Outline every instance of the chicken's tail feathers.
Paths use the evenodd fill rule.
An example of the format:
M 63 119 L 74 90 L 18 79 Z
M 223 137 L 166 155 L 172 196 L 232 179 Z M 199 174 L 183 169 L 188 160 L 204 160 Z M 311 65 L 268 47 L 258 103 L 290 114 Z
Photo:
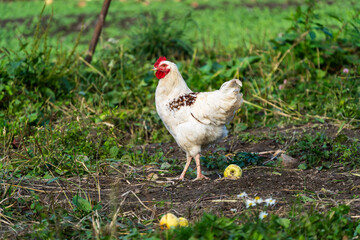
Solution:
M 228 123 L 233 117 L 235 113 L 240 107 L 243 103 L 243 94 L 239 91 L 241 90 L 242 82 L 238 79 L 233 79 L 224 83 L 223 83 L 219 90 L 218 94 L 219 94 L 217 98 L 216 99 L 217 103 L 220 107 L 221 110 L 218 110 L 220 114 L 222 117 L 223 123 Z
M 242 86 L 242 82 L 238 79 L 233 79 L 229 81 L 231 84 L 236 84 L 240 86 L 241 88 Z
M 239 92 L 242 85 L 241 81 L 237 79 L 233 79 L 224 83 L 223 83 L 219 90 L 216 91 L 199 94 L 197 101 L 194 106 L 199 106 L 195 113 L 193 117 L 199 122 L 206 124 L 212 124 L 217 126 L 229 123 L 233 118 L 237 111 L 243 103 L 243 94 Z
M 231 80 L 226 82 L 222 84 L 222 87 L 221 85 L 220 90 L 229 89 L 233 89 L 237 92 L 240 92 L 240 88 L 242 87 L 242 82 L 238 79 L 233 79 Z

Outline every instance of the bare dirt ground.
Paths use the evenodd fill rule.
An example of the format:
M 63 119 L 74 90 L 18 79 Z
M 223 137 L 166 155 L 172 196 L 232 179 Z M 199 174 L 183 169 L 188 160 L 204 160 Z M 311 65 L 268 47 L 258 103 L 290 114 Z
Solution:
M 359 215 L 359 203 L 360 199 L 354 199 L 354 196 L 360 194 L 360 178 L 349 173 L 345 174 L 338 170 L 324 171 L 308 170 L 308 171 L 259 167 L 246 169 L 242 178 L 238 180 L 214 180 L 198 182 L 187 181 L 170 183 L 165 180 L 163 183 L 139 182 L 134 186 L 123 181 L 115 184 L 114 193 L 123 198 L 127 195 L 127 200 L 122 203 L 122 211 L 131 213 L 141 216 L 140 211 L 148 212 L 151 208 L 155 213 L 160 214 L 170 210 L 175 212 L 182 216 L 192 219 L 200 217 L 203 212 L 210 212 L 220 215 L 232 216 L 235 213 L 230 210 L 235 208 L 238 213 L 245 209 L 245 205 L 242 200 L 235 196 L 245 191 L 251 197 L 259 196 L 263 198 L 271 197 L 277 201 L 277 205 L 272 209 L 281 215 L 286 213 L 290 209 L 294 202 L 299 200 L 310 205 L 314 203 L 319 210 L 324 210 L 339 204 L 346 204 L 352 206 L 352 215 Z M 145 208 L 136 197 L 137 196 L 149 209 Z M 131 194 L 126 194 L 131 190 Z
M 236 198 L 238 194 L 245 192 L 252 198 L 259 196 L 264 199 L 271 197 L 276 200 L 276 205 L 269 210 L 281 216 L 287 214 L 297 201 L 302 202 L 305 207 L 312 207 L 320 211 L 324 211 L 340 204 L 345 204 L 351 207 L 350 215 L 354 218 L 360 217 L 360 171 L 346 169 L 340 164 L 335 164 L 330 169 L 318 171 L 314 168 L 309 170 L 291 169 L 280 167 L 252 166 L 243 169 L 243 177 L 236 180 L 223 179 L 216 171 L 208 171 L 209 180 L 193 182 L 188 175 L 186 181 L 179 181 L 174 178 L 181 173 L 176 171 L 160 170 L 158 165 L 140 166 L 136 167 L 125 165 L 110 168 L 107 175 L 93 175 L 83 178 L 77 177 L 59 180 L 51 183 L 40 180 L 21 180 L 22 194 L 29 194 L 29 190 L 34 190 L 40 194 L 43 202 L 50 204 L 56 202 L 68 208 L 73 195 L 77 193 L 82 195 L 86 194 L 92 201 L 101 202 L 102 208 L 110 213 L 118 210 L 120 215 L 126 217 L 133 217 L 139 220 L 148 220 L 153 219 L 169 211 L 185 217 L 192 221 L 197 219 L 205 212 L 211 212 L 221 216 L 232 216 L 246 209 L 243 199 Z M 242 151 L 269 151 L 283 148 L 276 140 L 265 139 L 254 142 L 244 142 L 233 135 L 219 145 L 231 152 Z M 281 132 L 290 136 L 297 130 L 297 134 L 306 133 L 314 133 L 320 130 L 318 125 L 309 124 L 304 126 L 295 126 L 272 130 L 266 129 L 248 130 L 250 135 L 263 135 L 263 132 L 272 131 Z M 142 147 L 151 153 L 160 148 L 170 157 L 181 159 L 185 156 L 172 142 L 167 144 L 154 144 Z M 319 127 L 329 136 L 335 136 L 339 128 L 335 126 L 323 125 Z M 360 129 L 348 130 L 344 129 L 341 133 L 351 137 L 360 136 Z M 155 172 L 159 178 L 155 180 L 149 180 L 148 175 Z M 210 154 L 215 148 L 206 153 Z
M 97 177 L 93 176 L 87 178 L 62 180 L 58 181 L 61 187 L 55 183 L 48 184 L 40 181 L 23 181 L 23 193 L 35 189 L 40 192 L 41 200 L 49 204 L 56 202 L 67 208 L 69 207 L 65 195 L 71 199 L 74 194 L 78 193 L 87 195 L 92 201 L 101 202 L 103 209 L 111 214 L 118 208 L 120 216 L 136 218 L 140 220 L 151 220 L 169 211 L 193 221 L 201 217 L 204 212 L 210 212 L 222 216 L 230 217 L 246 209 L 243 199 L 237 198 L 237 194 L 245 192 L 252 198 L 259 196 L 264 199 L 271 197 L 276 200 L 276 205 L 269 210 L 279 215 L 286 215 L 294 205 L 296 201 L 302 202 L 305 207 L 314 207 L 320 211 L 324 211 L 340 204 L 345 204 L 351 206 L 351 216 L 357 218 L 360 214 L 360 174 L 353 172 L 343 172 L 342 167 L 325 171 L 276 168 L 275 167 L 261 167 L 244 168 L 243 177 L 237 180 L 221 179 L 215 179 L 194 182 L 190 180 L 183 181 L 173 180 L 166 174 L 155 181 L 150 181 L 145 178 L 149 172 L 158 172 L 155 168 L 131 170 L 141 173 L 135 178 L 123 177 L 118 174 Z

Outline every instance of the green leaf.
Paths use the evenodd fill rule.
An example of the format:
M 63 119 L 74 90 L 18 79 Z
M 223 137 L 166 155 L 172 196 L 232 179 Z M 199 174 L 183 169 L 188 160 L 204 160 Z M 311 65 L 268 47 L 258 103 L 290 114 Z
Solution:
M 7 85 L 6 84 L 5 88 L 9 95 L 12 96 L 13 94 L 13 92 L 11 86 Z
M 334 140 L 334 142 L 340 143 L 343 144 L 347 142 L 348 140 L 348 136 L 344 134 L 341 134 L 337 136 Z
M 304 203 L 310 202 L 314 202 L 315 200 L 312 198 L 308 197 L 304 195 L 301 195 L 301 198 Z
M 322 32 L 331 38 L 333 37 L 332 33 L 328 31 L 328 30 L 324 28 L 325 29 L 321 29 Z
M 311 31 L 309 33 L 311 39 L 313 40 L 317 37 L 316 36 L 315 32 Z
M 38 117 L 37 113 L 33 113 L 31 114 L 30 114 L 28 118 L 30 123 L 35 121 Z
M 360 223 L 356 228 L 354 233 L 354 237 L 360 235 Z
M 111 157 L 114 158 L 118 155 L 119 151 L 119 148 L 116 146 L 114 146 L 110 148 L 109 152 Z
M 316 118 L 314 119 L 322 123 L 325 123 L 325 120 L 322 118 Z
M 291 223 L 289 219 L 285 218 L 280 218 L 276 220 L 277 223 L 285 228 L 288 228 L 290 226 L 290 222 Z
M 96 204 L 93 208 L 94 212 L 96 210 L 101 210 L 102 209 L 102 205 L 99 204 L 101 203 L 96 203 Z
M 91 205 L 89 201 L 77 195 L 74 196 L 72 201 L 74 205 L 75 205 L 77 209 L 81 211 L 90 212 L 92 209 Z
M 308 168 L 307 164 L 303 163 L 302 163 L 298 165 L 298 168 L 304 170 L 306 170 Z
M 327 72 L 320 69 L 318 69 L 317 71 L 316 69 L 316 74 L 318 79 L 321 79 L 325 77 L 327 73 Z
M 161 164 L 160 168 L 161 170 L 165 170 L 171 168 L 171 165 L 167 162 L 165 162 Z
M 46 184 L 49 184 L 59 179 L 59 177 L 54 177 L 56 178 L 53 178 L 49 180 L 48 181 Z
M 49 88 L 45 88 L 45 93 L 47 96 L 48 97 L 53 101 L 55 100 L 55 93 Z

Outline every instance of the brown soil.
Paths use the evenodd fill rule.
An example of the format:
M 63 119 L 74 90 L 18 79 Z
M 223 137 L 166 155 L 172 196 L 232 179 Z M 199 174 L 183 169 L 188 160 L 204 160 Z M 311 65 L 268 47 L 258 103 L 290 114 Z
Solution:
M 352 214 L 357 215 L 359 214 L 360 199 L 353 199 L 355 195 L 359 196 L 360 177 L 349 174 L 343 174 L 340 170 L 323 171 L 309 170 L 307 171 L 260 167 L 245 169 L 242 179 L 236 180 L 227 180 L 221 179 L 195 182 L 191 181 L 182 182 L 169 180 L 163 181 L 137 181 L 135 185 L 124 182 L 117 182 L 114 186 L 113 192 L 118 198 L 114 201 L 121 205 L 122 212 L 133 212 L 133 214 L 144 217 L 152 214 L 151 210 L 157 215 L 162 214 L 168 211 L 172 211 L 189 219 L 195 219 L 201 216 L 205 212 L 210 212 L 220 215 L 224 215 L 231 216 L 235 214 L 230 210 L 235 208 L 238 214 L 246 208 L 243 200 L 237 198 L 236 195 L 245 192 L 252 198 L 259 196 L 264 199 L 271 197 L 277 201 L 277 204 L 271 209 L 281 215 L 286 213 L 297 199 L 303 199 L 308 202 L 304 205 L 315 205 L 320 211 L 339 204 L 349 204 L 352 208 Z M 148 207 L 146 209 L 136 197 L 136 196 Z M 122 202 L 126 196 L 126 201 Z
M 271 167 L 253 167 L 244 169 L 242 178 L 235 180 L 219 178 L 201 181 L 179 181 L 170 177 L 175 175 L 167 172 L 160 173 L 157 169 L 144 167 L 137 169 L 133 168 L 121 169 L 119 173 L 100 177 L 95 176 L 81 179 L 68 179 L 64 181 L 59 181 L 61 189 L 57 183 L 46 184 L 41 181 L 25 181 L 21 183 L 23 190 L 19 191 L 25 195 L 30 190 L 36 189 L 40 194 L 43 202 L 51 205 L 55 202 L 67 208 L 69 207 L 68 202 L 65 197 L 64 192 L 71 200 L 73 195 L 80 192 L 85 194 L 96 202 L 101 201 L 104 210 L 111 214 L 118 208 L 120 216 L 134 218 L 141 220 L 147 220 L 156 218 L 167 212 L 172 212 L 179 216 L 183 216 L 192 221 L 199 219 L 204 212 L 209 212 L 222 216 L 232 216 L 246 210 L 244 200 L 236 197 L 239 193 L 246 192 L 252 198 L 258 196 L 264 199 L 271 197 L 276 200 L 276 205 L 267 210 L 281 216 L 287 214 L 296 202 L 301 202 L 305 208 L 313 207 L 320 211 L 325 211 L 340 204 L 345 204 L 351 207 L 351 216 L 358 216 L 360 212 L 360 174 L 353 172 L 344 173 L 342 168 L 324 171 L 275 168 Z M 150 181 L 145 178 L 152 172 L 156 173 L 161 177 L 155 181 Z M 263 210 L 263 206 L 255 206 L 256 211 Z
M 153 219 L 168 211 L 192 220 L 198 219 L 205 212 L 211 212 L 219 215 L 232 216 L 246 209 L 244 201 L 237 198 L 237 194 L 245 192 L 252 198 L 259 196 L 264 199 L 271 197 L 276 200 L 276 205 L 269 210 L 279 215 L 284 215 L 289 211 L 296 201 L 301 201 L 306 208 L 311 206 L 320 211 L 324 211 L 340 204 L 348 204 L 351 208 L 351 216 L 360 215 L 360 174 L 355 171 L 349 171 L 340 165 L 335 165 L 331 169 L 319 171 L 315 169 L 308 170 L 292 169 L 287 169 L 280 167 L 268 167 L 262 166 L 243 168 L 243 178 L 235 180 L 223 179 L 217 171 L 206 171 L 211 180 L 198 181 L 194 182 L 189 179 L 194 178 L 187 175 L 185 181 L 178 181 L 175 177 L 179 175 L 181 171 L 174 171 L 160 170 L 158 165 L 150 165 L 135 167 L 127 165 L 120 165 L 107 168 L 108 175 L 92 175 L 85 178 L 72 178 L 46 184 L 46 181 L 22 180 L 20 194 L 28 194 L 29 190 L 37 191 L 42 197 L 42 201 L 48 204 L 56 202 L 68 208 L 69 206 L 65 193 L 70 200 L 75 193 L 85 193 L 94 201 L 101 202 L 103 209 L 111 213 L 118 209 L 121 216 L 133 217 L 140 220 Z M 283 134 L 290 140 L 296 131 L 298 136 L 304 132 L 312 134 L 322 130 L 329 136 L 335 136 L 338 131 L 338 127 L 330 125 L 319 125 L 309 124 L 304 126 L 295 126 L 278 129 L 260 129 L 244 131 L 254 136 L 268 134 L 275 132 Z M 236 137 L 231 137 L 218 146 L 225 148 L 225 152 L 248 151 L 274 151 L 283 147 L 274 140 L 265 138 L 255 142 L 245 142 Z M 184 155 L 173 142 L 166 144 L 154 144 L 140 147 L 152 154 L 162 149 L 168 158 L 184 159 Z M 351 138 L 358 138 L 360 134 L 360 129 L 345 129 L 340 132 Z M 148 180 L 149 174 L 156 174 L 159 178 L 153 181 Z M 213 147 L 207 154 L 210 154 L 218 148 Z M 262 206 L 255 206 L 258 211 L 262 210 Z M 182 161 L 178 169 L 183 167 Z

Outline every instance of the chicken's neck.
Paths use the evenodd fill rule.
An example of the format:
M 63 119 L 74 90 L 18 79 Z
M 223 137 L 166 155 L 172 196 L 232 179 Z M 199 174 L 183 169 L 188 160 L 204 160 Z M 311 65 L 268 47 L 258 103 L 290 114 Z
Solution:
M 157 100 L 161 100 L 159 98 L 166 100 L 175 98 L 183 94 L 189 93 L 192 92 L 188 87 L 186 83 L 177 69 L 170 71 L 164 78 L 160 79 L 156 90 L 156 96 Z

